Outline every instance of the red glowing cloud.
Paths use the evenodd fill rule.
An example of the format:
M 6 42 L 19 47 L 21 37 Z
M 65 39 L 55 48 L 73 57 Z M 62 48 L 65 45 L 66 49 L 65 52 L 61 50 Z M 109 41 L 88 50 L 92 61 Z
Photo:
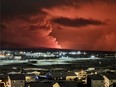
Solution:
M 4 48 L 37 48 L 41 47 L 56 48 L 62 48 L 70 49 L 91 50 L 109 50 L 116 51 L 116 45 L 115 47 L 116 41 L 116 24 L 115 26 L 116 20 L 116 10 L 115 12 L 116 6 L 116 1 L 114 0 L 84 0 L 57 0 L 59 1 L 54 0 L 48 1 L 50 0 L 37 0 L 39 1 L 33 0 L 26 1 L 22 0 L 2 0 L 2 13 L 1 34 L 1 47 Z

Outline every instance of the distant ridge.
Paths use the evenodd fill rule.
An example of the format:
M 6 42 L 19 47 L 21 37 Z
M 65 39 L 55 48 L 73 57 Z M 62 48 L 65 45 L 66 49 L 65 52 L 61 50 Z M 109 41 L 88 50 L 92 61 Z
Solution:
M 76 51 L 89 52 L 96 52 L 94 53 L 99 52 L 105 53 L 103 52 L 108 53 L 106 52 L 110 53 L 108 52 L 115 53 L 116 53 L 116 51 L 111 51 L 97 50 L 85 50 L 71 49 L 66 49 L 52 48 L 40 47 L 38 48 L 0 48 L 0 50 L 12 50 L 17 51 L 15 50 L 20 51 L 35 51 L 33 52 L 40 51 Z

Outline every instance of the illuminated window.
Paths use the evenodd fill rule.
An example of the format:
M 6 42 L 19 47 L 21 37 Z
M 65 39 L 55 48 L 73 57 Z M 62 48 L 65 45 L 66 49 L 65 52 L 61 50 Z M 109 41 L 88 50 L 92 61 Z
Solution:
M 63 79 L 61 76 L 60 79 Z

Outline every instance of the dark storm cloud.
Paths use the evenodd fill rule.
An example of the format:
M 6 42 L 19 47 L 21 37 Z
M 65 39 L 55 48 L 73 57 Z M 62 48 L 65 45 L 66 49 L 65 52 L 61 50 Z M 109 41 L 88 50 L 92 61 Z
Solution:
M 76 27 L 81 27 L 91 25 L 104 25 L 105 23 L 101 21 L 97 20 L 89 19 L 79 18 L 73 19 L 62 17 L 58 18 L 52 20 L 54 24 L 55 23 L 60 24 L 65 26 Z
M 0 27 L 1 30 L 6 29 L 8 28 L 3 24 L 1 24 Z
M 40 13 L 41 14 L 45 14 L 45 13 L 41 11 L 42 6 L 43 8 L 42 2 L 43 4 L 42 0 L 2 0 L 1 4 L 2 3 L 1 9 L 2 7 L 1 12 L 2 10 L 2 17 L 9 17 L 7 18 L 12 17 L 13 17 L 21 15 L 30 16 L 31 15 Z
M 13 17 L 15 15 L 22 15 L 26 14 L 27 15 L 25 16 L 34 14 L 39 13 L 44 13 L 40 10 L 43 8 L 49 8 L 57 6 L 70 6 L 68 5 L 73 6 L 78 6 L 82 4 L 90 3 L 94 3 L 98 2 L 109 3 L 107 4 L 112 3 L 116 3 L 116 0 L 1 0 L 1 9 L 2 7 L 1 12 L 3 17 L 5 16 L 9 17 Z
M 27 14 L 33 14 L 37 12 L 39 11 L 37 10 L 40 10 L 42 8 L 48 8 L 58 5 L 62 4 L 60 3 L 65 4 L 63 3 L 67 1 L 65 0 L 56 0 L 58 1 L 54 0 L 2 0 L 1 4 L 2 2 L 2 10 L 4 13 L 15 14 L 22 14 L 20 13 Z

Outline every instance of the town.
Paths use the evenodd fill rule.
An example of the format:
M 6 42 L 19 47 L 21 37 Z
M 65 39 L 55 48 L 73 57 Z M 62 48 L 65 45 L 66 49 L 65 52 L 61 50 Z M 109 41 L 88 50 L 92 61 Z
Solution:
M 63 50 L 37 50 L 0 50 L 0 87 L 116 87 L 116 52 L 111 52 L 105 51 L 107 52 L 95 51 L 91 51 Z

